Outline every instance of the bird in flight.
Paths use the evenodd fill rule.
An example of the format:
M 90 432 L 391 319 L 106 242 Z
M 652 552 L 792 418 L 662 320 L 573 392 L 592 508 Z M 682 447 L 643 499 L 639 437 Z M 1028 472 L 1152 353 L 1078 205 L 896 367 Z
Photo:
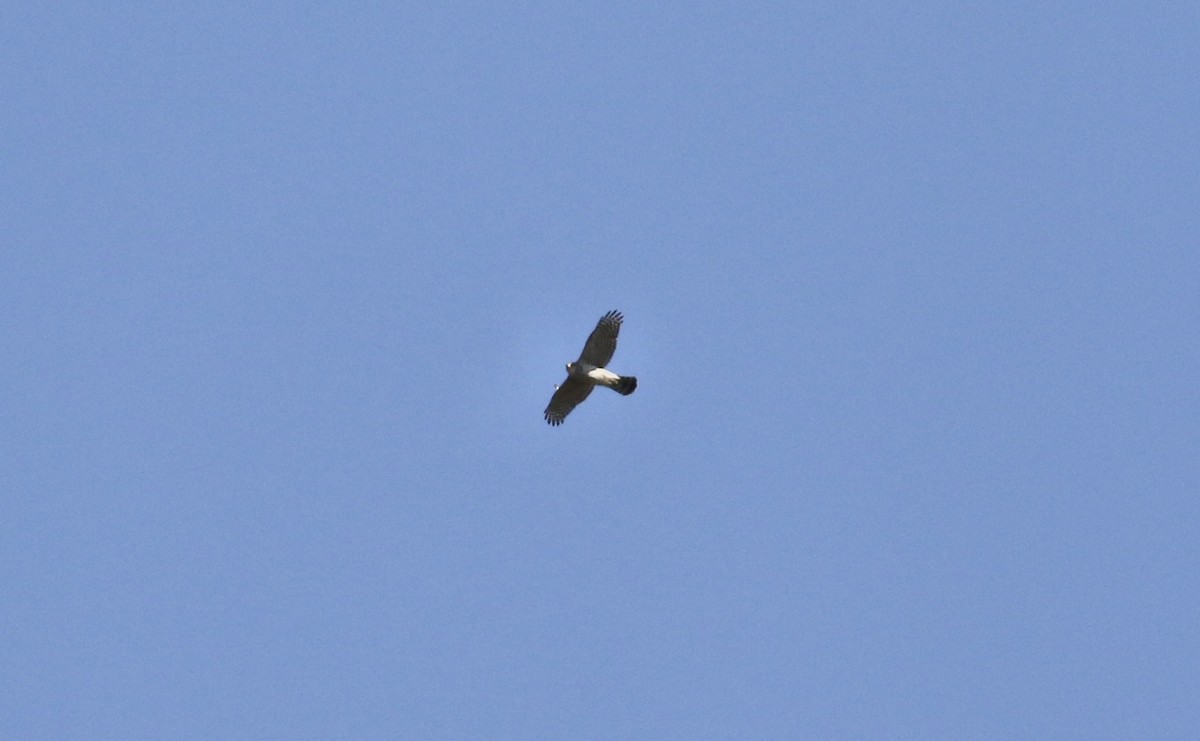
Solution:
M 627 396 L 637 388 L 637 378 L 632 376 L 621 376 L 605 368 L 616 350 L 618 334 L 624 317 L 617 311 L 610 311 L 603 315 L 587 340 L 577 361 L 565 364 L 569 376 L 556 390 L 544 412 L 545 419 L 552 426 L 560 425 L 574 408 L 586 399 L 596 385 L 605 386 Z

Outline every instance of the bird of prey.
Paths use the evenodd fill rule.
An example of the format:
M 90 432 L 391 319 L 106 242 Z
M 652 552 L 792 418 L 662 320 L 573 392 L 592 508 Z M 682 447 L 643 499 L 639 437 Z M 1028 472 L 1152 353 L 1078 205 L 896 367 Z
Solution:
M 610 311 L 603 315 L 587 340 L 577 361 L 565 364 L 569 376 L 557 389 L 544 412 L 545 420 L 553 427 L 562 424 L 566 417 L 579 403 L 583 402 L 597 385 L 608 387 L 623 395 L 630 395 L 637 388 L 637 378 L 632 376 L 621 376 L 605 368 L 616 350 L 618 333 L 624 316 L 617 311 Z

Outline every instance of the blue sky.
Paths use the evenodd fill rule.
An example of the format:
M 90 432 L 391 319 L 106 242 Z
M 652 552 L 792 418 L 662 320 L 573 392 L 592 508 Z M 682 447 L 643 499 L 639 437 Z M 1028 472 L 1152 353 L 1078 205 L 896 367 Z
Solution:
M 1 11 L 0 397 L 1 735 L 5 738 L 1194 738 L 1200 735 L 1200 398 L 1199 17 L 1193 3 L 659 4 L 655 3 L 392 3 L 11 4 Z M 630 398 L 600 390 L 555 429 L 540 414 L 598 317 L 612 308 L 627 316 L 613 368 L 641 379 Z

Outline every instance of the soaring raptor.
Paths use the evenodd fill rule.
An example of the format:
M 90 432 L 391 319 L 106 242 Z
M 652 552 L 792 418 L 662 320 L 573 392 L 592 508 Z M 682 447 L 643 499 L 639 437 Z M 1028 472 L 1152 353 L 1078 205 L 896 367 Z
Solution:
M 557 389 L 544 412 L 545 420 L 553 427 L 562 424 L 566 417 L 577 405 L 585 400 L 596 385 L 610 387 L 623 395 L 630 395 L 637 388 L 637 378 L 632 376 L 620 376 L 605 368 L 615 352 L 618 334 L 624 317 L 617 311 L 608 311 L 600 320 L 588 339 L 577 361 L 565 364 L 569 376 Z

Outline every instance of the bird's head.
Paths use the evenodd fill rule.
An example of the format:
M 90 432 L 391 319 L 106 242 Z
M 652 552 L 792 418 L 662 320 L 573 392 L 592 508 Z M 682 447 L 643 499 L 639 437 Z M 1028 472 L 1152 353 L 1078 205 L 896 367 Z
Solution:
M 572 373 L 574 369 L 575 363 L 573 362 L 568 362 L 565 367 L 568 374 Z

